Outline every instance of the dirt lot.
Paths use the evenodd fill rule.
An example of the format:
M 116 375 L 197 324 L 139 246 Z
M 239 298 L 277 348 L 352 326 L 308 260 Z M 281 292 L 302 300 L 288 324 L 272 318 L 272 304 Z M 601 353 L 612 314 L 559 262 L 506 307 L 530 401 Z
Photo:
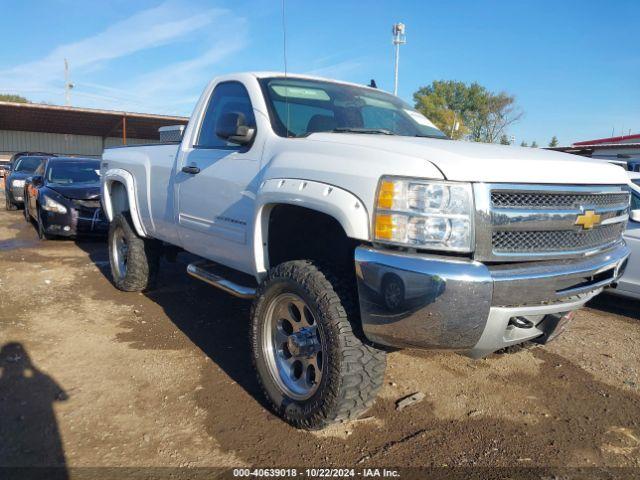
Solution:
M 406 351 L 391 353 L 384 389 L 374 408 L 361 420 L 315 434 L 293 429 L 265 410 L 250 364 L 247 327 L 248 303 L 226 295 L 185 275 L 186 258 L 179 256 L 177 263 L 163 263 L 158 289 L 144 295 L 118 292 L 110 283 L 105 242 L 95 241 L 38 241 L 35 230 L 23 220 L 22 213 L 0 211 L 0 465 L 135 466 L 454 466 L 640 466 L 640 304 L 608 297 L 582 311 L 561 339 L 544 348 L 474 361 L 455 354 Z M 397 412 L 394 401 L 418 390 L 427 394 L 422 402 Z

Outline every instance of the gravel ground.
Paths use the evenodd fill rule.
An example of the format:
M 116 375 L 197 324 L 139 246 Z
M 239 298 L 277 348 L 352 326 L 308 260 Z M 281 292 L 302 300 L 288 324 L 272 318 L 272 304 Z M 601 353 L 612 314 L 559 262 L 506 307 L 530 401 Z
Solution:
M 104 241 L 38 241 L 34 227 L 25 223 L 21 212 L 0 211 L 0 465 L 56 465 L 72 467 L 335 466 L 591 467 L 640 467 L 640 304 L 604 295 L 579 313 L 564 335 L 546 347 L 474 361 L 452 353 L 405 351 L 391 353 L 384 387 L 374 408 L 363 419 L 314 433 L 295 430 L 267 411 L 257 386 L 248 351 L 248 303 L 226 295 L 185 275 L 186 257 L 180 254 L 176 263 L 163 263 L 157 289 L 145 294 L 122 293 L 111 285 Z M 397 411 L 395 401 L 416 392 L 424 393 L 424 400 Z

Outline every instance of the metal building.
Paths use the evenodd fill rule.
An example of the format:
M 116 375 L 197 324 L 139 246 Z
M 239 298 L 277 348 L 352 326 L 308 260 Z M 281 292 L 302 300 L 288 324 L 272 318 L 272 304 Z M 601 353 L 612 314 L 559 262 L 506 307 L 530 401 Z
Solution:
M 184 124 L 188 123 L 188 118 L 184 117 L 68 107 L 28 103 L 0 102 L 0 160 L 9 159 L 13 153 L 24 151 L 35 151 L 74 156 L 92 156 L 99 157 L 105 147 L 127 144 L 154 143 L 159 141 L 158 128 L 169 125 Z
M 640 134 L 629 134 L 631 135 L 611 137 L 584 141 L 575 142 L 570 146 L 548 148 L 551 150 L 561 151 L 617 163 L 622 165 L 640 162 Z

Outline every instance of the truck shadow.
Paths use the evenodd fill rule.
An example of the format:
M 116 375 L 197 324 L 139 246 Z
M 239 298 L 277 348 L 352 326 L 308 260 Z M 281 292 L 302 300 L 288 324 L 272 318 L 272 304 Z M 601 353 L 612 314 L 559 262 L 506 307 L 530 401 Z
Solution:
M 591 300 L 587 305 L 588 307 L 602 311 L 638 320 L 640 320 L 640 300 L 620 296 L 606 293 L 604 293 Z
M 208 413 L 204 426 L 219 448 L 252 465 L 292 466 L 291 452 L 296 452 L 295 465 L 346 466 L 382 466 L 387 465 L 488 467 L 498 465 L 510 468 L 524 466 L 540 467 L 572 465 L 632 465 L 640 449 L 637 420 L 634 412 L 640 411 L 640 396 L 629 389 L 605 384 L 565 358 L 541 349 L 533 353 L 521 352 L 540 366 L 529 374 L 515 373 L 492 377 L 495 391 L 504 391 L 505 402 L 519 405 L 516 412 L 474 411 L 461 417 L 449 414 L 442 407 L 453 400 L 446 398 L 425 379 L 424 391 L 429 397 L 419 405 L 397 412 L 392 392 L 384 392 L 364 420 L 334 426 L 325 431 L 313 433 L 294 429 L 269 412 L 252 367 L 249 345 L 249 302 L 231 297 L 187 276 L 185 270 L 191 256 L 179 254 L 177 264 L 163 262 L 157 289 L 144 293 L 155 305 L 142 307 L 146 318 L 165 314 L 171 322 L 156 321 L 151 328 L 132 322 L 125 324 L 129 331 L 118 334 L 118 340 L 140 349 L 181 349 L 185 340 L 199 348 L 211 361 L 202 365 L 198 389 L 192 393 L 196 404 Z M 489 370 L 504 371 L 511 356 L 495 356 L 478 362 L 483 367 L 465 374 L 451 370 L 451 381 L 463 385 L 480 372 Z M 424 362 L 427 368 L 445 368 L 448 361 L 431 352 L 425 358 L 401 352 L 395 363 Z M 487 471 L 464 471 L 460 478 L 482 477 Z M 174 335 L 175 327 L 187 336 L 182 341 Z M 512 389 L 527 393 L 521 398 L 513 398 Z
M 209 358 L 250 395 L 266 407 L 264 398 L 261 394 L 252 365 L 249 344 L 249 319 L 251 302 L 231 296 L 187 275 L 186 266 L 197 257 L 181 252 L 175 262 L 162 261 L 157 285 L 143 294 L 149 299 L 154 302 L 179 330 Z M 135 325 L 128 325 L 134 328 L 133 332 L 118 334 L 118 340 L 129 342 L 132 347 L 139 348 L 171 349 L 176 347 L 175 339 L 170 331 L 159 332 L 151 338 L 139 336 L 135 329 Z M 109 265 L 103 263 L 107 257 L 105 253 L 96 252 L 96 257 L 100 261 L 102 273 L 110 279 Z
M 505 404 L 518 405 L 514 412 L 495 411 L 481 403 L 460 418 L 443 407 L 452 402 L 425 378 L 423 390 L 428 396 L 421 404 L 397 412 L 393 391 L 384 390 L 365 420 L 336 425 L 323 432 L 308 432 L 293 429 L 270 412 L 253 370 L 249 345 L 249 302 L 232 297 L 188 276 L 185 270 L 192 257 L 182 252 L 175 263 L 163 261 L 157 287 L 143 294 L 153 303 L 140 302 L 140 315 L 147 319 L 158 319 L 150 325 L 133 320 L 125 320 L 126 331 L 117 334 L 117 340 L 139 349 L 177 349 L 197 347 L 210 361 L 202 362 L 197 389 L 191 393 L 196 404 L 207 413 L 204 427 L 220 449 L 251 465 L 290 466 L 293 451 L 296 465 L 331 466 L 383 466 L 387 465 L 483 467 L 537 467 L 536 474 L 545 473 L 540 467 L 552 468 L 554 472 L 566 465 L 631 466 L 640 453 L 640 433 L 635 412 L 640 411 L 640 396 L 634 388 L 603 383 L 579 366 L 558 355 L 542 349 L 516 354 L 529 356 L 539 366 L 525 375 L 521 372 L 503 373 L 514 360 L 511 356 L 493 356 L 478 362 L 478 369 L 459 369 L 451 359 L 438 353 L 399 352 L 392 354 L 391 362 L 406 367 L 418 361 L 423 365 L 418 369 L 441 368 L 464 392 L 465 384 L 474 385 L 474 376 L 491 370 L 492 391 L 504 391 Z M 92 242 L 81 244 L 106 277 L 110 279 L 107 251 L 103 244 Z M 463 469 L 460 478 L 482 478 L 488 471 Z M 397 381 L 390 369 L 386 382 Z M 118 293 L 126 303 L 129 295 Z M 185 335 L 174 335 L 176 328 Z M 618 471 L 619 478 L 629 472 Z

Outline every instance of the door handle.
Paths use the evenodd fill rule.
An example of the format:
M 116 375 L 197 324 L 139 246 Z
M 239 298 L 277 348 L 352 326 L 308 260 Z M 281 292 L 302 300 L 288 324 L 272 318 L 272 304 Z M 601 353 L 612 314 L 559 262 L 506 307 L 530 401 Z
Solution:
M 190 165 L 192 166 L 185 166 L 182 168 L 182 172 L 189 174 L 193 174 L 194 175 L 199 173 L 200 172 L 200 168 L 194 165 Z

